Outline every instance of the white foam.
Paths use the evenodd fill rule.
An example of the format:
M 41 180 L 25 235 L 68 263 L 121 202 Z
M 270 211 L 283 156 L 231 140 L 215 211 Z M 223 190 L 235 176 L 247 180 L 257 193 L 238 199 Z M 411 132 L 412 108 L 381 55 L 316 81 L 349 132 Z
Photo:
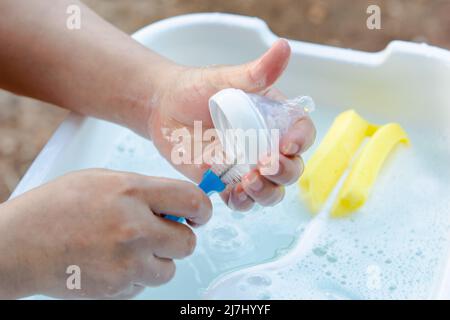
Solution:
M 429 298 L 433 296 L 436 283 L 440 281 L 443 267 L 447 258 L 446 249 L 449 243 L 448 234 L 450 227 L 448 194 L 450 189 L 442 175 L 431 172 L 425 167 L 415 149 L 400 148 L 388 163 L 375 187 L 367 204 L 350 219 L 329 220 L 324 225 L 322 220 L 312 220 L 304 233 L 300 237 L 309 239 L 309 246 L 296 246 L 284 258 L 240 270 L 217 279 L 204 294 L 208 298 L 255 298 L 260 291 L 256 285 L 248 289 L 244 294 L 230 290 L 234 286 L 239 286 L 249 277 L 262 273 L 271 279 L 271 285 L 263 290 L 272 298 L 325 299 L 392 299 Z M 430 203 L 428 199 L 437 197 L 443 201 L 439 203 Z M 406 193 L 407 197 L 400 197 L 398 190 Z M 410 172 L 418 172 L 415 176 L 411 177 Z M 296 250 L 302 251 L 292 255 Z
M 198 237 L 198 246 L 193 256 L 177 262 L 177 274 L 171 283 L 158 288 L 148 288 L 138 298 L 180 299 L 211 298 L 244 298 L 248 299 L 281 298 L 353 299 L 358 298 L 428 298 L 433 295 L 441 280 L 447 257 L 450 226 L 450 174 L 448 168 L 449 153 L 447 139 L 429 141 L 431 136 L 414 129 L 405 128 L 412 140 L 412 148 L 400 146 L 386 162 L 366 204 L 349 219 L 329 220 L 314 232 L 314 241 L 304 248 L 301 259 L 279 267 L 275 270 L 258 269 L 254 274 L 252 266 L 260 266 L 290 252 L 296 239 L 309 230 L 308 225 L 311 221 L 311 215 L 299 199 L 297 186 L 286 187 L 286 196 L 283 202 L 272 208 L 256 207 L 248 213 L 231 212 L 218 196 L 213 196 L 214 215 L 209 224 L 195 231 Z M 185 179 L 160 157 L 152 144 L 133 134 L 128 133 L 119 139 L 105 166 L 114 169 L 137 172 L 150 175 Z M 335 115 L 332 110 L 325 114 L 325 108 L 318 108 L 313 116 L 319 131 L 318 142 L 326 131 Z M 235 279 L 232 274 L 243 275 Z

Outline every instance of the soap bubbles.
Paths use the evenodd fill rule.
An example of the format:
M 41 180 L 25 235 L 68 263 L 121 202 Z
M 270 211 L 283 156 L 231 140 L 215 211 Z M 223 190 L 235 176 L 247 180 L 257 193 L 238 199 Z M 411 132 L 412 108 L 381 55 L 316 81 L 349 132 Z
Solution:
M 300 229 L 297 242 L 284 251 L 282 256 L 220 276 L 206 289 L 204 297 L 210 299 L 257 299 L 259 294 L 266 294 L 272 299 L 387 299 L 428 298 L 433 297 L 440 284 L 445 269 L 449 242 L 449 212 L 443 209 L 448 206 L 448 198 L 445 194 L 450 191 L 448 186 L 440 178 L 423 168 L 420 186 L 415 183 L 405 187 L 404 182 L 408 180 L 407 172 L 413 172 L 413 168 L 422 166 L 419 160 L 404 150 L 403 154 L 391 160 L 390 175 L 382 174 L 367 204 L 358 212 L 349 219 L 325 219 L 322 215 L 317 216 Z M 430 211 L 428 199 L 432 194 L 446 200 L 435 206 L 436 211 Z M 401 189 L 419 201 L 406 201 L 395 192 Z M 284 203 L 286 207 L 293 206 L 296 200 L 288 196 Z M 245 291 L 232 291 L 233 286 L 242 286 Z M 262 275 L 271 281 L 257 281 Z M 262 282 L 268 286 L 260 286 Z M 257 279 L 249 282 L 248 279 Z
M 180 298 L 237 299 L 385 299 L 426 298 L 433 297 L 436 288 L 440 286 L 446 263 L 450 228 L 450 205 L 447 163 L 438 157 L 432 159 L 437 162 L 432 166 L 412 148 L 397 153 L 382 171 L 366 204 L 349 219 L 318 219 L 311 214 L 299 199 L 297 186 L 287 187 L 284 201 L 272 208 L 256 207 L 249 212 L 243 213 L 231 211 L 216 194 L 212 199 L 215 214 L 207 225 L 194 230 L 199 242 L 192 257 L 177 262 L 177 274 L 169 284 L 156 288 L 146 289 L 139 298 L 176 299 Z M 152 143 L 125 130 L 112 149 L 105 166 L 112 169 L 136 172 L 152 176 L 163 176 L 181 179 L 186 179 L 161 158 Z M 416 145 L 418 138 L 411 135 Z
M 216 224 L 206 230 L 206 244 L 212 255 L 218 255 L 224 259 L 233 258 L 237 258 L 248 253 L 252 248 L 251 240 L 238 226 L 231 224 Z

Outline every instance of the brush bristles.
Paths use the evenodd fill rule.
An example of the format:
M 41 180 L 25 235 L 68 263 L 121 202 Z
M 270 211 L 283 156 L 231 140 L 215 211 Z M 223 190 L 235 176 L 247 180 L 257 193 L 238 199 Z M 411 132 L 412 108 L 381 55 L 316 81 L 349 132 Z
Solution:
M 222 182 L 223 182 L 227 185 L 234 185 L 242 181 L 242 177 L 245 173 L 249 171 L 247 165 L 234 165 L 227 171 L 221 177 Z
M 231 164 L 213 163 L 211 169 L 217 176 L 222 177 L 232 166 L 233 168 L 233 164 Z
M 218 176 L 219 176 L 223 183 L 227 185 L 234 185 L 238 183 L 242 180 L 242 176 L 248 171 L 248 165 L 232 164 L 218 164 L 216 163 L 212 165 L 211 170 Z

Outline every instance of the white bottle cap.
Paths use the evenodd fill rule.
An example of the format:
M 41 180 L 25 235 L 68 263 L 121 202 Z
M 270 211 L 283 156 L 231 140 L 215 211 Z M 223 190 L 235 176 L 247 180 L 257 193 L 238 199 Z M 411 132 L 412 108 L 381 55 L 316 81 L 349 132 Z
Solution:
M 254 104 L 244 91 L 237 89 L 229 88 L 220 91 L 214 95 L 209 100 L 209 108 L 213 123 L 216 129 L 220 130 L 233 129 L 239 128 L 244 130 L 249 129 L 265 129 L 267 128 L 264 120 Z
M 256 132 L 267 132 L 268 129 L 264 119 L 253 102 L 245 92 L 241 90 L 232 88 L 228 88 L 220 91 L 214 95 L 209 100 L 209 107 L 211 118 L 216 129 L 222 133 L 219 135 L 222 145 L 225 146 L 225 152 L 230 153 L 234 151 L 233 146 L 226 142 L 226 129 L 241 129 L 245 132 L 249 129 L 256 130 Z M 238 149 L 242 152 L 247 153 L 247 146 L 243 145 L 237 145 Z M 239 143 L 243 142 L 241 138 L 235 141 Z M 243 155 L 247 158 L 247 154 Z

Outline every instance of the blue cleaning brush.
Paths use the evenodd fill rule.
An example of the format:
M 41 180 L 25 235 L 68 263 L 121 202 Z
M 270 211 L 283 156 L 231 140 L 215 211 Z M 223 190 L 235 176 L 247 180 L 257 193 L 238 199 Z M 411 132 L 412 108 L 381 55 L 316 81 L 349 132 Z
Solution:
M 209 196 L 215 192 L 219 193 L 225 190 L 227 185 L 232 185 L 236 184 L 240 182 L 243 174 L 248 170 L 248 166 L 238 165 L 223 165 L 215 164 L 204 173 L 202 180 L 198 186 Z M 165 218 L 173 221 L 182 223 L 186 220 L 182 217 L 170 215 L 166 215 Z

